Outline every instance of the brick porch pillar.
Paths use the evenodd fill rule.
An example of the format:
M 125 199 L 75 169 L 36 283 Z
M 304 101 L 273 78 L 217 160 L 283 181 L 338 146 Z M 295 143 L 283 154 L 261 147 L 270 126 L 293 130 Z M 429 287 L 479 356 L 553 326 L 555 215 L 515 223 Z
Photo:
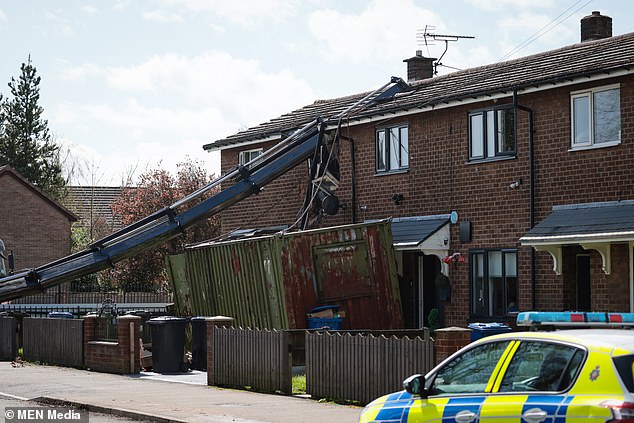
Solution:
M 140 348 L 141 344 L 140 337 L 140 329 L 141 317 L 132 315 L 124 315 L 117 317 L 118 327 L 118 336 L 119 352 L 122 362 L 122 369 L 127 368 L 129 373 L 139 373 L 141 369 L 141 359 Z
M 471 329 L 458 327 L 449 327 L 445 328 L 439 329 L 434 332 L 435 363 L 437 364 L 471 342 Z

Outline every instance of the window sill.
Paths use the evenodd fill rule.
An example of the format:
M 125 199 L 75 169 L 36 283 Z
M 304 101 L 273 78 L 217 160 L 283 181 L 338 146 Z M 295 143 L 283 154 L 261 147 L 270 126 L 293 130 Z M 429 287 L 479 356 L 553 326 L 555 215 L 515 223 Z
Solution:
M 388 171 L 375 172 L 374 176 L 385 176 L 389 175 L 402 174 L 409 173 L 409 168 L 405 169 L 400 169 L 396 170 Z
M 497 162 L 501 161 L 512 160 L 517 158 L 517 155 L 511 155 L 507 156 L 499 156 L 491 158 L 479 159 L 472 159 L 465 162 L 465 164 L 469 165 L 474 164 L 480 164 L 492 162 Z
M 567 150 L 570 152 L 581 151 L 598 149 L 612 147 L 617 146 L 621 144 L 621 141 L 615 141 L 613 142 L 608 142 L 604 143 L 587 145 L 572 147 Z

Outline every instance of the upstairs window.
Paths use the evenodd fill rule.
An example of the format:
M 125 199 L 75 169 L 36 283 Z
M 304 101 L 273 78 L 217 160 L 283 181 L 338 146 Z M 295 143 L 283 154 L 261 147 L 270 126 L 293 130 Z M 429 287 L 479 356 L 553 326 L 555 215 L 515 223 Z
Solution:
M 517 250 L 487 250 L 483 251 L 472 251 L 470 255 L 471 277 L 471 316 L 486 317 L 503 316 L 510 312 L 518 311 L 518 287 L 517 264 Z
M 615 145 L 620 143 L 621 129 L 620 95 L 620 86 L 608 86 L 571 94 L 572 126 L 572 148 L 597 147 Z
M 255 159 L 263 154 L 263 149 L 261 148 L 257 149 L 240 151 L 239 156 L 239 163 L 240 165 L 244 165 Z
M 504 108 L 490 109 L 469 113 L 469 131 L 470 149 L 469 156 L 470 160 L 483 160 L 506 156 L 516 156 L 515 117 L 514 108 Z
M 376 173 L 384 173 L 409 169 L 408 128 L 406 125 L 380 129 L 376 131 Z

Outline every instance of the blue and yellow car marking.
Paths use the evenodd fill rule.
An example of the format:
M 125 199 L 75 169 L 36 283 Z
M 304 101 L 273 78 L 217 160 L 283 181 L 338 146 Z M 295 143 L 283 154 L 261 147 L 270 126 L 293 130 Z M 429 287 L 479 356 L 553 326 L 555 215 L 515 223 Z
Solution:
M 442 420 L 443 423 L 458 423 L 455 416 L 462 411 L 469 411 L 478 416 L 480 413 L 482 405 L 486 399 L 486 396 L 476 396 L 472 397 L 450 398 L 443 411 Z M 474 423 L 480 420 L 476 418 L 473 422 Z
M 386 400 L 383 408 L 379 412 L 375 418 L 375 421 L 379 421 L 385 423 L 403 423 L 407 421 L 410 410 L 414 400 L 413 396 L 405 391 L 402 391 L 389 395 Z
M 521 413 L 522 416 L 528 411 L 532 409 L 539 409 L 546 412 L 547 416 L 544 422 L 561 423 L 565 423 L 568 406 L 574 397 L 570 396 L 550 395 L 529 395 L 526 400 L 522 408 Z M 528 420 L 522 418 L 520 423 L 532 423 Z

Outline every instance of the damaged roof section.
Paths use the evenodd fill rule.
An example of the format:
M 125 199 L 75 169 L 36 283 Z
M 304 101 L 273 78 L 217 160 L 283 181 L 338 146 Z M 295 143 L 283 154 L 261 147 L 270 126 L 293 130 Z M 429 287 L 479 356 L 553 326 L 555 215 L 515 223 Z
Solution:
M 412 83 L 411 89 L 375 103 L 348 120 L 349 123 L 400 113 L 413 113 L 455 102 L 481 100 L 488 96 L 509 95 L 514 91 L 529 91 L 571 82 L 578 78 L 599 75 L 607 78 L 621 71 L 629 72 L 634 64 L 634 32 L 629 34 L 581 43 L 513 60 L 464 70 Z M 369 93 L 361 93 L 344 97 L 319 101 L 256 126 L 202 146 L 206 150 L 220 150 L 250 143 L 279 139 L 283 133 L 296 129 L 319 116 L 325 119 L 337 115 Z

